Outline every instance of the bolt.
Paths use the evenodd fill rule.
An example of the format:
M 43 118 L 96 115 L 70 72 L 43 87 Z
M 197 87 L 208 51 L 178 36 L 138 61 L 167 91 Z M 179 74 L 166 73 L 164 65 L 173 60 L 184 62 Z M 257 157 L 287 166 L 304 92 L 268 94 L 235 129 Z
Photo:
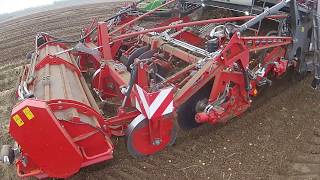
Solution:
M 158 138 L 153 141 L 153 145 L 159 146 L 161 143 L 161 139 Z

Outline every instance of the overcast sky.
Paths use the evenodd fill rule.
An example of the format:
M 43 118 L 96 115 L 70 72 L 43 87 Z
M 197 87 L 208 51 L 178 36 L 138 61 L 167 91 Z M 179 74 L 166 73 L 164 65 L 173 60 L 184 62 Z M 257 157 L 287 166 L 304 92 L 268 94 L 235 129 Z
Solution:
M 52 4 L 52 3 L 57 0 L 0 0 L 0 14 L 13 12 L 16 11 L 25 9 L 30 7 L 34 7 L 44 5 Z

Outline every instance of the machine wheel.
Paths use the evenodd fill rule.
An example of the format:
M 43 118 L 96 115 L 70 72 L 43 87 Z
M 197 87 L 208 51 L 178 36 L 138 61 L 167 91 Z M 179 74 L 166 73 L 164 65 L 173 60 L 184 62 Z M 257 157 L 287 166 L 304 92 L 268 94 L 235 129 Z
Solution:
M 174 144 L 176 138 L 177 132 L 177 128 L 175 127 L 172 119 L 169 119 L 161 120 L 163 124 L 163 127 L 161 127 L 162 131 L 165 132 L 162 138 L 153 142 L 150 142 L 149 133 L 149 120 L 144 117 L 142 114 L 138 116 L 129 124 L 126 135 L 126 142 L 127 148 L 130 154 L 135 157 L 140 157 L 153 154 L 165 148 L 166 146 Z
M 141 47 L 135 50 L 128 58 L 127 62 L 125 64 L 129 72 L 130 70 L 131 72 L 130 65 L 135 61 L 133 60 L 137 58 L 141 55 L 150 49 L 149 46 L 145 46 Z
M 147 59 L 151 58 L 155 52 L 155 50 L 148 50 L 144 52 L 139 56 L 138 57 L 140 60 Z
M 212 81 L 210 81 L 196 93 L 192 96 L 183 104 L 178 108 L 177 113 L 177 119 L 178 123 L 181 128 L 186 130 L 190 129 L 195 128 L 201 125 L 202 124 L 197 123 L 195 119 L 195 115 L 196 115 L 199 103 L 205 102 L 208 98 L 209 98 L 212 86 Z

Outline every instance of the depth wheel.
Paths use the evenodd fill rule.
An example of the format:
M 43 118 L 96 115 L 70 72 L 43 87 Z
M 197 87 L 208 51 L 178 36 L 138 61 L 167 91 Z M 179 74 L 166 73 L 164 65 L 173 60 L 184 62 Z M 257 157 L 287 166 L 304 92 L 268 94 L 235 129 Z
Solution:
M 199 103 L 202 103 L 207 101 L 210 95 L 211 90 L 212 86 L 212 81 L 209 81 L 208 83 L 197 92 L 193 95 L 183 104 L 178 108 L 177 113 L 177 119 L 178 123 L 181 128 L 186 130 L 190 129 L 195 128 L 201 125 L 201 124 L 196 122 L 195 117 L 196 113 L 198 113 L 198 109 Z
M 135 157 L 140 157 L 149 155 L 154 154 L 159 151 L 163 150 L 166 146 L 171 145 L 175 142 L 176 137 L 177 133 L 177 129 L 175 127 L 172 119 L 168 119 L 160 120 L 162 124 L 161 130 L 163 133 L 161 139 L 158 139 L 152 142 L 150 141 L 149 126 L 149 121 L 151 120 L 146 119 L 142 114 L 138 116 L 129 124 L 126 135 L 126 142 L 127 148 L 130 154 Z

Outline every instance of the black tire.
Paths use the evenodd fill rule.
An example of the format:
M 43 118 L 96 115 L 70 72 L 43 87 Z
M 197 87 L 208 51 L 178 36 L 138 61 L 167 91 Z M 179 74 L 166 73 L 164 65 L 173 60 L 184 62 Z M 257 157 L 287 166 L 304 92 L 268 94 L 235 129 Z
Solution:
M 209 98 L 212 87 L 212 81 L 210 81 L 196 93 L 190 97 L 187 101 L 178 108 L 177 113 L 177 120 L 180 127 L 181 128 L 185 130 L 192 129 L 200 126 L 202 124 L 197 123 L 195 120 L 195 116 L 197 112 L 196 110 L 196 106 L 199 101 L 205 100 Z

